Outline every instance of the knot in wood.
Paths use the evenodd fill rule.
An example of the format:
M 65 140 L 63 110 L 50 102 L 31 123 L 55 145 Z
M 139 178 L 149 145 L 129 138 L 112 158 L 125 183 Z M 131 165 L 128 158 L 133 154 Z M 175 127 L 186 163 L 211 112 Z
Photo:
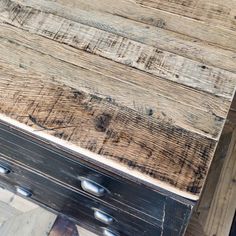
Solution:
M 100 115 L 98 115 L 95 119 L 95 127 L 97 131 L 101 132 L 105 132 L 107 127 L 109 126 L 111 118 L 111 115 L 109 114 L 104 113 Z

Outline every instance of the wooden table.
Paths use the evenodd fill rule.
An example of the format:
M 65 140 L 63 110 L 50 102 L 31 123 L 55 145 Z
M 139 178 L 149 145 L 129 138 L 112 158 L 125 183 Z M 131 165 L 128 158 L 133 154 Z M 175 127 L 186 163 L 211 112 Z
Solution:
M 102 0 L 68 0 L 0 0 L 0 144 L 1 150 L 0 161 L 2 174 L 0 181 L 3 186 L 53 210 L 61 212 L 79 221 L 79 215 L 85 214 L 82 225 L 101 235 L 183 235 L 187 226 L 194 207 L 199 199 L 234 96 L 236 84 L 236 2 L 232 0 L 194 0 L 190 1 L 138 0 Z

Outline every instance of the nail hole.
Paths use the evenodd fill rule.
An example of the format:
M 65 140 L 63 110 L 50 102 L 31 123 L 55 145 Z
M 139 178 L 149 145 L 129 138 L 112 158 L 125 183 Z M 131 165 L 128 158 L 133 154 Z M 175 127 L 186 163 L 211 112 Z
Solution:
M 154 112 L 152 109 L 148 109 L 147 112 L 148 116 L 152 116 Z

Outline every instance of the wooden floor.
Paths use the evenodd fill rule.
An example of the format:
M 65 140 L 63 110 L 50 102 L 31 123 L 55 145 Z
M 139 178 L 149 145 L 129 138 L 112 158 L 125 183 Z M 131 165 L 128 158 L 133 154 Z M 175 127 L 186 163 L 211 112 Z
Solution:
M 58 217 L 57 215 L 50 212 L 32 203 L 27 200 L 15 195 L 7 190 L 0 188 L 0 235 L 3 236 L 96 236 L 96 235 L 80 227 L 75 225 L 72 221 L 63 217 Z

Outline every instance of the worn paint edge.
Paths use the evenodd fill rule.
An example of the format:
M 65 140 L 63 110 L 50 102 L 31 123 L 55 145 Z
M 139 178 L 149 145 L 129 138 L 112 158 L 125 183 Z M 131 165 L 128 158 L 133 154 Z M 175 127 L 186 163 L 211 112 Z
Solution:
M 21 129 L 31 133 L 31 134 L 35 135 L 54 143 L 56 145 L 57 145 L 67 148 L 65 149 L 69 149 L 74 152 L 87 157 L 103 164 L 110 167 L 111 169 L 115 169 L 119 171 L 120 176 L 122 176 L 122 172 L 125 172 L 127 176 L 131 176 L 137 178 L 143 182 L 150 183 L 150 184 L 176 194 L 187 199 L 195 201 L 199 199 L 199 196 L 183 191 L 162 182 L 162 181 L 154 179 L 138 172 L 139 171 L 129 169 L 128 167 L 122 166 L 118 164 L 111 160 L 109 160 L 101 155 L 96 154 L 90 151 L 72 144 L 67 141 L 65 141 L 53 136 L 28 126 L 5 115 L 0 113 L 0 120 L 1 120 L 13 126 Z

